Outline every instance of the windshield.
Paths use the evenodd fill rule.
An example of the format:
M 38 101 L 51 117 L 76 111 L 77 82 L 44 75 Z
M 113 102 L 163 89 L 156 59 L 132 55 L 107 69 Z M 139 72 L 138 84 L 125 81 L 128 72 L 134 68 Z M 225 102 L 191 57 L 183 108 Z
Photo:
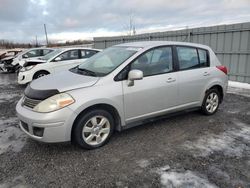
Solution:
M 42 60 L 48 61 L 48 60 L 52 58 L 64 50 L 60 49 L 56 49 L 56 50 L 40 58 Z
M 138 48 L 120 47 L 110 47 L 112 48 L 108 48 L 103 51 L 98 53 L 85 61 L 85 62 L 78 66 L 78 69 L 81 70 L 89 72 L 97 76 L 104 76 L 110 73 L 125 61 L 133 55 L 138 51 Z

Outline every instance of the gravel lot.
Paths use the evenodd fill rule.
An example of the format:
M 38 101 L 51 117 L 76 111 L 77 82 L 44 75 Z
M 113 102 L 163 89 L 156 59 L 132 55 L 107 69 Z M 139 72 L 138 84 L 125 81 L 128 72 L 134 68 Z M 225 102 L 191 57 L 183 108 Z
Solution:
M 107 145 L 99 149 L 90 151 L 80 149 L 68 143 L 58 144 L 47 144 L 39 143 L 28 138 L 18 129 L 18 121 L 15 115 L 15 105 L 22 94 L 24 88 L 16 85 L 16 74 L 0 74 L 0 187 L 107 187 L 226 187 L 250 187 L 250 91 L 231 88 L 223 103 L 216 114 L 212 116 L 205 116 L 197 112 L 187 113 L 134 128 L 115 134 Z

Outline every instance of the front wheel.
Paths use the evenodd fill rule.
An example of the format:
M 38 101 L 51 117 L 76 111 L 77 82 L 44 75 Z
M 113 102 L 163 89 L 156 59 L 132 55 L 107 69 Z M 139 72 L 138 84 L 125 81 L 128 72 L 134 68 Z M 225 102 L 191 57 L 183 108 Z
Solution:
M 202 112 L 207 115 L 211 115 L 215 113 L 218 109 L 220 102 L 220 92 L 219 94 L 218 90 L 214 89 L 211 89 L 207 91 L 204 98 L 202 106 Z
M 75 143 L 79 146 L 86 149 L 94 149 L 102 146 L 106 143 L 107 143 L 113 132 L 114 128 L 114 120 L 111 114 L 108 112 L 104 110 L 93 110 L 89 112 L 88 112 L 80 117 L 76 122 L 75 126 L 72 133 L 73 138 L 72 138 Z

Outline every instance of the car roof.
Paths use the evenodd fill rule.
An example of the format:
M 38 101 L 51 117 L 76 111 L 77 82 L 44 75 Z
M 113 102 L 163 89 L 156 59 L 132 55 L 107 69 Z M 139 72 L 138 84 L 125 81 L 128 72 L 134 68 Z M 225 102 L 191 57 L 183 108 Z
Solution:
M 88 50 L 101 51 L 100 49 L 96 49 L 83 47 L 60 47 L 62 48 L 58 48 L 56 49 L 60 49 L 64 51 L 68 50 L 72 50 L 79 49 Z
M 148 48 L 160 46 L 167 45 L 176 45 L 191 46 L 201 48 L 209 49 L 209 47 L 205 45 L 195 43 L 185 42 L 169 41 L 140 41 L 142 42 L 137 42 L 125 43 L 117 45 L 115 46 L 126 47 L 133 47 L 144 48 Z

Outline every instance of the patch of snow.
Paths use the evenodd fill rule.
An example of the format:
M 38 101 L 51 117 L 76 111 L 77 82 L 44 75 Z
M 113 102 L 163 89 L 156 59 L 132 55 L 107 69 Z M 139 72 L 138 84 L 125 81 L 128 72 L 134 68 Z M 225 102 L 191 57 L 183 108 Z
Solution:
M 189 141 L 185 142 L 183 146 L 187 149 L 192 152 L 194 156 L 204 156 L 202 157 L 208 156 L 212 154 L 217 151 L 221 151 L 225 154 L 223 155 L 240 157 L 244 154 L 248 155 L 247 154 L 248 151 L 250 151 L 250 126 L 241 122 L 233 122 L 235 123 L 237 127 L 226 131 L 221 134 L 218 135 L 214 134 L 206 135 L 198 139 L 197 141 L 193 142 Z
M 18 126 L 18 120 L 15 118 L 8 118 L 10 119 L 2 120 L 0 118 L 0 154 L 2 154 L 10 150 L 16 152 L 22 151 L 21 150 L 25 144 L 27 136 L 22 132 Z
M 161 183 L 163 187 L 170 188 L 202 188 L 217 188 L 217 186 L 209 182 L 207 178 L 206 177 L 202 177 L 191 171 L 187 170 L 188 171 L 169 170 L 167 172 L 163 170 L 162 171 L 158 171 L 158 172 L 161 176 Z
M 140 159 L 142 160 L 137 161 L 137 163 L 141 168 L 145 168 L 150 165 L 150 164 L 149 160 L 144 159 Z
M 246 89 L 250 89 L 250 84 L 246 83 L 239 82 L 233 81 L 228 81 L 228 86 L 231 87 L 239 88 Z
M 250 90 L 246 89 L 239 88 L 229 87 L 228 86 L 227 93 L 237 94 L 235 95 L 241 95 L 246 97 L 250 97 Z
M 19 176 L 17 177 L 16 177 L 10 182 L 5 183 L 1 184 L 0 183 L 0 188 L 8 188 L 12 187 L 19 188 L 28 188 L 32 187 L 27 184 L 26 183 L 25 178 L 23 176 Z

